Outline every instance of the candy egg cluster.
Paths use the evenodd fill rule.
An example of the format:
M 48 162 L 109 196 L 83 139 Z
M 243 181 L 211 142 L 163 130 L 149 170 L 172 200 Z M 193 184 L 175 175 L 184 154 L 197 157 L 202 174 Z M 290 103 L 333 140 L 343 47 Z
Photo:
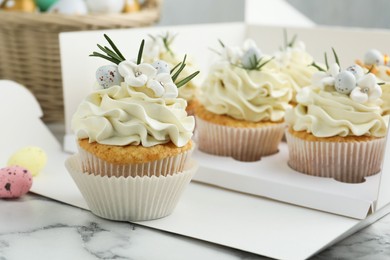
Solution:
M 33 176 L 38 175 L 40 171 L 44 168 L 47 162 L 47 157 L 45 152 L 41 148 L 37 147 L 29 146 L 30 147 L 25 147 L 12 154 L 7 163 L 8 166 L 0 169 L 0 198 L 17 198 L 27 193 L 30 189 L 32 185 L 33 180 Z

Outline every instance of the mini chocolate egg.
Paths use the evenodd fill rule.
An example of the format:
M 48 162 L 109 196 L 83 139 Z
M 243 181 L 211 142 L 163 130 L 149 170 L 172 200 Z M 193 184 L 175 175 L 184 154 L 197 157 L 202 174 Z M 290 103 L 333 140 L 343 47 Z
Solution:
M 119 74 L 118 66 L 114 65 L 106 65 L 98 68 L 96 72 L 96 78 L 99 85 L 106 89 L 112 86 L 116 85 L 120 85 L 120 83 L 124 81 L 123 77 Z
M 356 79 L 354 75 L 354 74 L 349 71 L 341 71 L 335 78 L 335 88 L 337 92 L 344 94 L 350 94 L 352 91 L 356 86 Z
M 355 77 L 357 79 L 358 79 L 365 75 L 364 74 L 363 68 L 358 65 L 355 64 L 351 66 L 346 69 L 346 71 L 348 71 L 352 73 Z
M 32 185 L 32 175 L 30 171 L 22 167 L 18 166 L 13 166 L 0 169 L 0 198 L 17 198 L 27 193 L 30 189 Z
M 57 13 L 71 15 L 83 15 L 88 13 L 88 10 L 86 4 L 83 0 L 59 0 L 59 1 L 53 4 L 48 10 L 48 12 L 53 13 Z
M 260 49 L 258 49 L 254 47 L 250 47 L 244 54 L 241 59 L 242 66 L 247 69 L 251 69 L 255 67 L 256 66 L 258 61 L 261 57 L 262 56 L 259 50 Z
M 40 11 L 44 12 L 48 10 L 50 6 L 51 6 L 56 2 L 59 0 L 35 0 L 36 5 L 39 7 Z
M 140 11 L 141 7 L 140 2 L 137 0 L 125 0 L 125 5 L 123 11 L 125 13 L 137 12 Z
M 40 171 L 44 168 L 47 162 L 47 158 L 46 154 L 41 148 L 37 147 L 29 146 L 31 147 L 25 147 L 21 149 L 16 152 L 10 157 L 8 161 L 7 166 L 20 166 L 25 168 L 29 170 L 33 176 L 34 176 L 38 175 Z
M 164 73 L 170 73 L 170 70 L 168 64 L 164 61 L 160 60 L 156 60 L 158 61 L 153 62 L 152 66 L 157 70 L 157 74 Z
M 371 49 L 365 54 L 364 59 L 364 64 L 369 65 L 383 65 L 384 61 L 383 60 L 384 58 L 381 52 L 375 49 Z
M 125 2 L 125 0 L 85 0 L 86 3 L 89 11 L 92 13 L 121 13 L 124 8 Z

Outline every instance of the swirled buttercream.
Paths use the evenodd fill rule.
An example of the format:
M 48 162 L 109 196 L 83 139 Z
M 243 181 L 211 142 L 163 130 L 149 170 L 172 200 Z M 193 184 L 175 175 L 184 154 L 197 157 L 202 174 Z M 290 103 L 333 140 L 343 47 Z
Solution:
M 362 104 L 354 101 L 348 96 L 329 89 L 334 87 L 326 87 L 325 89 L 305 87 L 298 93 L 297 97 L 298 105 L 286 112 L 286 122 L 296 131 L 305 131 L 310 133 L 317 137 L 348 136 L 367 136 L 382 137 L 386 135 L 389 120 L 389 116 L 381 116 L 381 109 L 377 102 L 373 103 L 366 103 Z
M 140 145 L 147 147 L 165 143 L 172 141 L 176 146 L 182 147 L 191 139 L 194 128 L 194 117 L 188 116 L 185 110 L 186 100 L 179 98 L 163 99 L 165 98 L 153 98 L 143 93 L 151 90 L 145 87 L 133 88 L 122 82 L 121 86 L 113 86 L 109 88 L 95 91 L 85 98 L 78 108 L 72 119 L 72 128 L 79 139 L 83 139 L 88 138 L 90 142 L 97 142 L 101 144 L 122 146 L 129 145 Z
M 202 87 L 202 93 L 200 100 L 208 111 L 218 114 L 225 114 L 237 119 L 255 122 L 264 121 L 279 121 L 284 119 L 285 111 L 289 106 L 289 102 L 292 97 L 292 89 L 290 83 L 285 76 L 280 73 L 272 71 L 268 71 L 247 70 L 230 64 L 229 62 L 223 61 L 214 64 Z

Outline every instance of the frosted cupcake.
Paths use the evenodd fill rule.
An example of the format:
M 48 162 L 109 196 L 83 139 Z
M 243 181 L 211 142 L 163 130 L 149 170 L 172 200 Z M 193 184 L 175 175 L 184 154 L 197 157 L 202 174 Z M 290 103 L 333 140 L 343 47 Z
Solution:
M 372 73 L 376 75 L 379 80 L 382 84 L 380 85 L 382 89 L 382 98 L 383 102 L 381 106 L 385 115 L 390 114 L 390 58 L 388 55 L 384 55 L 379 51 L 375 49 L 370 49 L 365 55 L 363 61 L 356 61 L 359 65 L 363 66 Z
M 196 111 L 197 127 L 199 149 L 209 154 L 232 157 L 241 161 L 255 161 L 264 156 L 276 153 L 285 128 L 284 120 L 285 110 L 289 107 L 289 103 L 292 97 L 292 88 L 289 80 L 280 72 L 270 69 L 265 69 L 271 58 L 262 54 L 253 41 L 247 40 L 242 48 L 225 46 L 222 42 L 221 59 L 212 65 L 208 75 L 201 88 L 200 104 Z
M 168 64 L 160 60 L 152 64 L 141 63 L 143 44 L 142 42 L 136 63 L 126 60 L 110 39 L 105 36 L 113 49 L 100 46 L 104 54 L 94 52 L 93 56 L 105 58 L 117 64 L 100 67 L 97 72 L 97 79 L 101 88 L 93 92 L 82 101 L 72 119 L 72 128 L 76 135 L 80 154 L 67 160 L 67 167 L 93 213 L 104 218 L 126 221 L 137 221 L 155 219 L 169 215 L 173 210 L 182 192 L 191 179 L 196 169 L 195 163 L 190 158 L 194 145 L 191 139 L 194 126 L 194 118 L 186 113 L 186 100 L 177 97 L 178 93 L 177 86 L 172 79 Z M 182 63 L 177 69 L 183 69 L 186 64 Z
M 152 63 L 158 60 L 164 60 L 169 66 L 173 68 L 176 64 L 181 63 L 184 55 L 177 53 L 174 49 L 173 43 L 177 35 L 171 32 L 167 32 L 164 34 L 149 35 L 150 37 L 145 43 L 145 51 L 143 57 L 146 62 Z M 186 100 L 188 104 L 186 109 L 189 114 L 193 115 L 195 107 L 198 103 L 197 97 L 199 88 L 199 83 L 194 79 L 185 84 L 179 88 L 179 98 L 182 98 Z M 191 74 L 191 72 L 195 70 L 195 66 L 194 63 L 190 57 L 187 57 L 183 59 L 186 61 L 187 65 L 182 72 L 177 78 L 178 82 Z
M 279 51 L 275 52 L 274 57 L 275 57 L 268 65 L 275 68 L 287 76 L 291 81 L 293 89 L 293 97 L 292 101 L 295 105 L 296 101 L 295 97 L 298 91 L 302 88 L 310 85 L 312 76 L 312 75 L 319 70 L 314 66 L 314 60 L 312 56 L 306 51 L 306 47 L 304 41 L 296 41 L 296 34 L 290 42 L 287 41 L 287 36 L 285 32 L 285 46 Z
M 286 136 L 289 149 L 289 166 L 298 171 L 309 175 L 333 178 L 342 182 L 355 183 L 364 181 L 364 177 L 380 173 L 385 147 L 389 116 L 382 116 L 380 105 L 381 88 L 377 83 L 374 75 L 370 73 L 365 74 L 360 66 L 354 65 L 342 71 L 338 64 L 334 64 L 326 71 L 319 72 L 313 75 L 312 86 L 303 88 L 297 95 L 297 106 L 286 113 L 286 121 L 289 126 Z

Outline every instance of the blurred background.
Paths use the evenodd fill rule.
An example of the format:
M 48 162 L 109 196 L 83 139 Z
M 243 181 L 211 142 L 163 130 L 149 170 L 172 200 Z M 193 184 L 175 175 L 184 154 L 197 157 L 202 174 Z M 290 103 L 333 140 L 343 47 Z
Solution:
M 284 0 L 288 3 L 304 14 L 315 23 L 321 25 L 330 25 L 373 28 L 390 28 L 390 0 Z M 215 22 L 243 21 L 245 10 L 245 0 L 163 0 L 162 16 L 159 25 L 185 24 Z M 256 1 L 270 2 L 275 0 L 258 0 Z

